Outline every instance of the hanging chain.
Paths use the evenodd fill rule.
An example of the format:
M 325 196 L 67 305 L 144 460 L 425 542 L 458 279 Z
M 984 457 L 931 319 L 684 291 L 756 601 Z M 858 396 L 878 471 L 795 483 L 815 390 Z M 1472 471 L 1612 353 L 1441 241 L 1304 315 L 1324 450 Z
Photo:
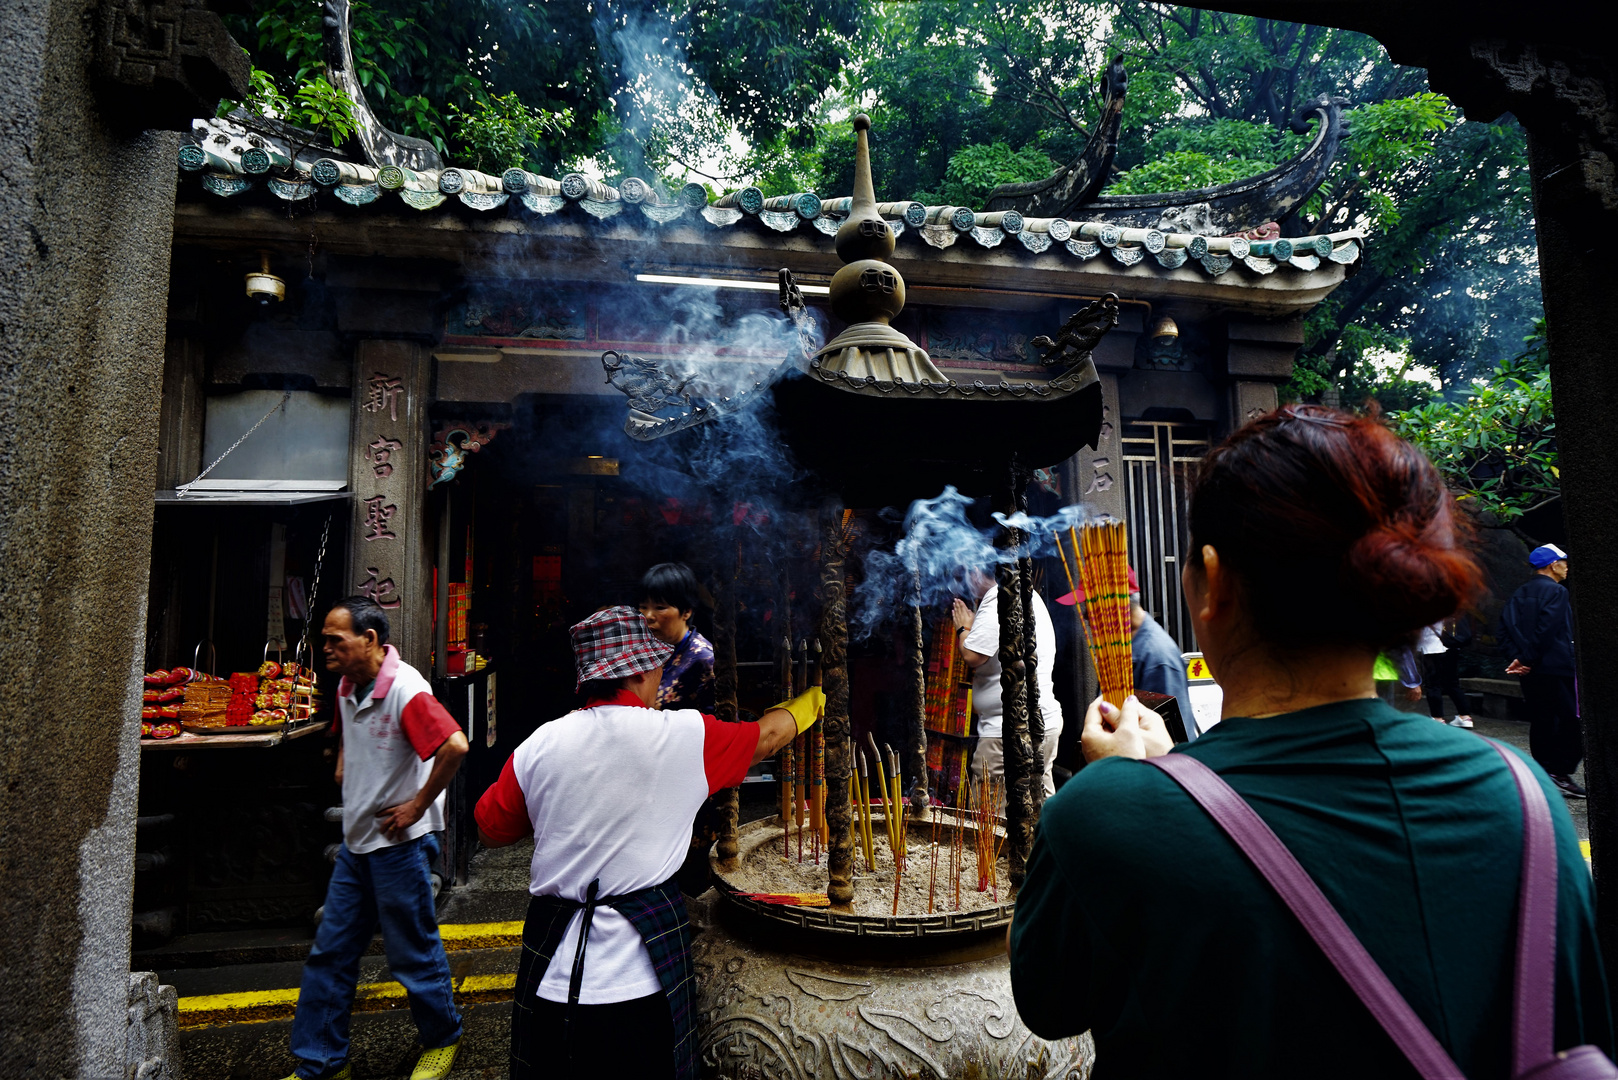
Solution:
M 285 391 L 279 402 L 245 433 L 220 455 L 192 481 L 177 488 L 177 494 L 182 497 L 197 483 L 203 479 L 273 415 L 284 407 L 290 399 L 291 391 Z
M 305 599 L 304 629 L 299 642 L 297 660 L 301 665 L 304 661 L 302 656 L 305 646 L 309 646 L 311 661 L 313 657 L 313 645 L 309 643 L 312 616 L 318 594 L 322 569 L 327 549 L 330 526 L 334 515 L 329 514 L 325 522 L 317 554 L 317 560 L 310 590 Z

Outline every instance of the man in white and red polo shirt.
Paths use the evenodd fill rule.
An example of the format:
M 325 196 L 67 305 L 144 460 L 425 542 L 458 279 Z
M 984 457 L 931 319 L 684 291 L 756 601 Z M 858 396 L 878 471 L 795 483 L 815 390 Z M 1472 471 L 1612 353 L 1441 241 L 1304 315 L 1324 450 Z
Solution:
M 291 1080 L 349 1080 L 349 1022 L 361 956 L 380 929 L 391 976 L 404 985 L 423 1049 L 411 1080 L 441 1080 L 449 1073 L 462 1032 L 446 956 L 439 935 L 430 875 L 439 850 L 434 834 L 444 829 L 443 792 L 469 748 L 460 726 L 432 696 L 428 682 L 389 645 L 387 615 L 368 597 L 349 597 L 331 608 L 322 629 L 327 669 L 340 673 L 337 722 L 341 737 L 335 777 L 342 786 L 344 839 L 334 866 L 316 939 L 306 962 L 291 1035 L 291 1049 L 299 1064 Z
M 602 1062 L 611 1061 L 613 1074 L 645 1080 L 695 1077 L 694 984 L 685 906 L 675 878 L 689 845 L 692 816 L 708 795 L 741 782 L 750 765 L 765 758 L 814 721 L 823 698 L 818 690 L 765 712 L 757 723 L 725 723 L 695 710 L 655 710 L 662 666 L 672 647 L 653 636 L 644 617 L 630 607 L 606 608 L 571 628 L 579 686 L 587 706 L 544 725 L 517 748 L 475 810 L 481 840 L 488 847 L 508 845 L 532 834 L 531 894 L 513 1009 L 511 1078 L 599 1076 Z

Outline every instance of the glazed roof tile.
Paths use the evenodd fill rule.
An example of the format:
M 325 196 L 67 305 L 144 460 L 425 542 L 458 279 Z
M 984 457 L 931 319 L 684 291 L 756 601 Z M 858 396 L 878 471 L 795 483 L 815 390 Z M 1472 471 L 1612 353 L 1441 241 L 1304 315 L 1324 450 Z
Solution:
M 294 148 L 289 142 L 225 119 L 197 120 L 192 141 L 181 145 L 178 164 L 183 174 L 195 174 L 202 189 L 222 198 L 234 198 L 261 187 L 280 200 L 307 201 L 324 189 L 352 207 L 395 202 L 422 212 L 442 211 L 452 200 L 478 213 L 526 214 L 541 218 L 561 214 L 581 214 L 599 221 L 637 219 L 650 229 L 701 220 L 713 229 L 760 228 L 781 233 L 816 231 L 831 239 L 850 210 L 850 197 L 823 199 L 809 191 L 769 196 L 753 186 L 729 192 L 711 204 L 701 184 L 687 184 L 667 203 L 648 182 L 632 177 L 613 187 L 576 173 L 556 179 L 513 168 L 498 176 L 458 167 L 422 173 L 392 165 L 378 167 L 342 160 L 317 147 Z M 1138 264 L 1173 269 L 1191 265 L 1216 278 L 1239 265 L 1254 275 L 1269 275 L 1283 269 L 1310 272 L 1327 262 L 1350 265 L 1361 259 L 1365 238 L 1358 229 L 1302 238 L 1218 236 L 1057 218 L 1027 218 L 1015 210 L 988 212 L 953 206 L 929 206 L 917 201 L 889 201 L 877 206 L 900 240 L 911 233 L 918 243 L 942 250 L 966 240 L 985 250 L 1015 243 L 1034 255 L 1057 250 L 1080 262 L 1107 258 L 1127 268 Z

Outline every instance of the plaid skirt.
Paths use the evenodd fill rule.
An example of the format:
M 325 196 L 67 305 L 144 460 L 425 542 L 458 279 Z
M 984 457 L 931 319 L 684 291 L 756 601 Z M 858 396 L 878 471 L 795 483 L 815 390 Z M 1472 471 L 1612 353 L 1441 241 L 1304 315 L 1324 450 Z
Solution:
M 596 907 L 609 906 L 629 920 L 641 935 L 669 1004 L 675 1039 L 673 1050 L 676 1080 L 695 1080 L 697 1060 L 695 1029 L 695 979 L 691 953 L 691 934 L 684 901 L 675 879 L 619 897 L 595 897 L 597 884 L 592 882 L 586 903 L 550 896 L 532 896 L 524 927 L 522 956 L 519 961 L 512 1018 L 510 1073 L 512 1080 L 535 1080 L 550 1048 L 532 1043 L 532 1013 L 540 984 L 575 912 L 585 910 L 584 935 L 587 953 L 588 929 Z M 569 1007 L 577 1004 L 583 967 L 581 962 L 574 965 L 570 986 Z

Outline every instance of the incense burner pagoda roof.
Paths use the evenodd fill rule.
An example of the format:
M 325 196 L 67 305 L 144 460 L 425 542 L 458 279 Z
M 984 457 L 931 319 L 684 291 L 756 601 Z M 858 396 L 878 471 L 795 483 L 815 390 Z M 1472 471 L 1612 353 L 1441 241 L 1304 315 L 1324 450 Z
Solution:
M 661 230 L 680 225 L 720 233 L 736 230 L 822 238 L 827 247 L 850 211 L 851 197 L 823 199 L 812 193 L 766 194 L 754 187 L 731 191 L 711 205 L 702 186 L 690 183 L 665 202 L 647 182 L 632 177 L 615 187 L 572 173 L 557 180 L 512 168 L 499 177 L 460 167 L 418 172 L 396 166 L 376 167 L 325 155 L 329 152 L 224 119 L 198 120 L 179 153 L 179 170 L 203 191 L 232 202 L 292 203 L 310 207 L 336 204 L 377 213 L 410 209 L 429 216 L 449 214 L 539 220 L 551 218 L 619 227 L 631 223 L 654 241 Z M 1237 268 L 1253 277 L 1314 271 L 1329 262 L 1351 270 L 1363 255 L 1364 235 L 1358 229 L 1296 239 L 1271 235 L 1222 237 L 1063 218 L 1031 218 L 1014 211 L 980 211 L 965 207 L 931 206 L 911 200 L 882 202 L 877 208 L 901 242 L 921 256 L 928 249 L 1022 250 L 1030 257 L 1051 253 L 1080 265 L 1096 260 L 1124 267 L 1194 268 L 1215 279 Z

